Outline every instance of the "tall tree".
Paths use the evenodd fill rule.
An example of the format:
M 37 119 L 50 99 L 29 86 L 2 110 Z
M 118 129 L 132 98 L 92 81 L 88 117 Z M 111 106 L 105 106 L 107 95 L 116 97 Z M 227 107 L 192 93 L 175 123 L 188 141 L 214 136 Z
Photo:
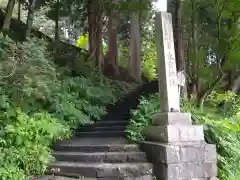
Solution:
M 191 29 L 192 33 L 191 42 L 192 42 L 191 46 L 192 46 L 191 56 L 192 62 L 192 70 L 191 74 L 194 76 L 192 76 L 193 88 L 193 97 L 191 97 L 195 100 L 198 100 L 199 86 L 199 75 L 198 71 L 199 65 L 198 67 L 197 49 L 198 47 L 197 42 L 198 38 L 197 37 L 197 30 L 198 32 L 197 25 L 197 15 L 196 11 L 197 7 L 197 0 L 192 0 L 192 15 L 191 19 L 192 19 L 191 23 L 192 31 Z
M 173 17 L 173 28 L 174 42 L 176 58 L 176 67 L 178 72 L 182 71 L 185 75 L 185 67 L 184 52 L 183 33 L 182 13 L 182 0 L 171 0 L 173 1 L 168 1 L 168 5 Z M 183 86 L 181 90 L 184 97 L 187 98 L 187 83 L 185 83 L 184 88 Z
M 232 81 L 232 78 L 226 76 L 236 76 L 238 71 L 240 55 L 239 50 L 240 39 L 239 26 L 240 13 L 239 15 L 240 2 L 235 0 L 222 0 L 217 2 L 214 0 L 203 1 L 193 0 L 184 0 L 184 8 L 183 12 L 186 18 L 183 19 L 183 23 L 185 28 L 184 37 L 187 40 L 185 46 L 186 51 L 185 55 L 188 69 L 187 72 L 189 78 L 192 84 L 192 91 L 190 92 L 194 101 L 198 103 L 198 105 L 202 107 L 207 96 L 210 93 L 214 90 L 225 89 L 224 86 L 229 86 L 228 83 L 224 83 L 224 79 L 230 79 L 227 81 Z
M 60 0 L 57 0 L 55 4 L 55 39 L 56 41 L 60 41 L 60 30 L 59 23 L 60 9 Z
M 32 28 L 34 18 L 34 14 L 37 1 L 38 0 L 29 0 L 28 11 L 27 22 L 27 26 L 25 34 L 25 39 L 29 37 L 30 37 L 30 35 Z
M 112 72 L 109 74 L 115 75 L 117 74 L 119 70 L 118 69 L 118 55 L 117 38 L 117 25 L 116 14 L 116 10 L 113 9 L 115 8 L 111 8 L 109 11 L 108 20 L 108 53 L 107 62 L 105 62 L 105 66 L 108 66 L 107 70 Z M 114 5 L 118 4 L 118 0 L 113 0 L 112 4 L 110 5 Z
M 88 1 L 88 20 L 89 26 L 88 30 L 89 34 L 89 53 L 90 53 L 92 58 L 94 59 L 96 63 L 96 67 L 100 70 L 102 69 L 103 63 L 103 54 L 102 35 L 103 19 L 104 5 L 103 0 L 95 1 L 96 0 L 92 0 Z
M 131 13 L 130 27 L 131 31 L 130 36 L 130 54 L 131 58 L 130 63 L 130 72 L 137 82 L 141 83 L 141 51 L 140 42 L 141 44 L 140 37 L 140 28 L 139 15 L 139 11 L 136 11 Z
M 21 2 L 22 4 L 21 0 L 18 0 L 18 20 L 21 20 Z
M 92 0 L 89 0 L 87 4 L 88 20 L 88 39 L 89 47 L 88 51 L 89 49 L 89 54 L 92 54 L 94 51 L 93 33 L 93 25 L 94 21 L 93 10 L 93 4 Z
M 8 31 L 10 27 L 11 19 L 15 3 L 16 3 L 16 0 L 9 0 L 7 5 L 6 12 L 4 18 L 2 30 L 4 31 Z

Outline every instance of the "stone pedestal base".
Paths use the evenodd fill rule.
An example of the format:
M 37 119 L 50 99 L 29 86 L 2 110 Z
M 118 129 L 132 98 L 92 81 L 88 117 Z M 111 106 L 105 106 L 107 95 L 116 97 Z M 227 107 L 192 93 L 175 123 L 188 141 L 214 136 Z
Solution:
M 200 178 L 186 179 L 173 179 L 176 180 L 219 180 L 219 179 L 215 177 L 210 177 L 212 178 Z M 164 179 L 157 179 L 160 180 L 166 180 Z
M 193 142 L 183 143 L 169 144 L 149 142 L 141 142 L 140 145 L 141 149 L 147 153 L 149 159 L 154 165 L 154 173 L 158 180 L 185 180 L 197 178 L 209 178 L 213 177 L 217 175 L 217 168 L 216 163 L 217 159 L 216 154 L 216 149 L 214 145 L 207 144 L 204 142 Z
M 210 162 L 217 162 L 216 149 L 215 145 L 208 144 L 203 141 L 200 142 L 176 143 L 172 144 L 168 143 L 148 142 L 141 142 L 140 145 L 141 149 L 148 154 L 148 156 L 149 160 L 168 164 L 185 163 L 201 162 L 205 163 Z
M 160 114 L 156 115 L 153 119 L 153 125 L 145 129 L 144 133 L 146 137 L 149 142 L 141 142 L 140 145 L 141 149 L 146 152 L 150 161 L 154 164 L 154 173 L 158 180 L 216 180 L 217 172 L 217 158 L 216 149 L 215 145 L 212 145 L 205 143 L 204 138 L 203 126 L 191 125 L 191 118 L 190 114 L 184 113 L 167 113 L 165 114 Z
M 204 141 L 204 135 L 203 126 L 195 125 L 168 125 L 164 126 L 151 126 L 145 129 L 143 133 L 147 139 L 148 140 L 152 140 L 162 142 L 172 142 L 199 141 Z

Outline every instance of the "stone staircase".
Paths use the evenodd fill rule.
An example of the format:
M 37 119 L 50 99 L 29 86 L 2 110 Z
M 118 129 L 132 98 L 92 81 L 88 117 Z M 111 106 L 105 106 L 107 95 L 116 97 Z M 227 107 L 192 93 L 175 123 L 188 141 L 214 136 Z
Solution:
M 151 93 L 157 92 L 158 86 L 156 82 L 149 83 L 143 86 L 113 106 L 108 106 L 108 114 L 100 121 L 96 123 L 77 130 L 74 135 L 74 138 L 70 140 L 60 141 L 55 144 L 53 148 L 54 149 L 53 156 L 57 160 L 50 165 L 49 169 L 60 169 L 54 173 L 57 175 L 73 177 L 88 177 L 95 178 L 99 180 L 152 180 L 152 164 L 149 164 L 145 153 L 140 150 L 138 145 L 131 142 L 125 138 L 124 130 L 129 122 L 130 114 L 130 110 L 136 108 L 142 95 L 146 96 Z
M 90 177 L 95 178 L 101 180 L 113 179 L 114 180 L 126 180 L 124 179 L 148 180 L 152 179 L 152 165 L 147 162 L 147 158 L 145 153 L 140 151 L 138 145 L 129 143 L 123 138 L 117 137 L 112 138 L 90 138 L 74 139 L 66 141 L 61 141 L 55 145 L 53 155 L 57 160 L 51 164 L 50 168 L 58 169 L 61 171 L 54 173 L 57 175 L 75 177 Z
M 102 121 L 98 122 L 93 125 L 87 126 L 76 131 L 75 134 L 76 137 L 124 137 L 125 134 L 124 131 L 128 123 L 128 121 L 121 120 L 118 120 L 114 121 Z

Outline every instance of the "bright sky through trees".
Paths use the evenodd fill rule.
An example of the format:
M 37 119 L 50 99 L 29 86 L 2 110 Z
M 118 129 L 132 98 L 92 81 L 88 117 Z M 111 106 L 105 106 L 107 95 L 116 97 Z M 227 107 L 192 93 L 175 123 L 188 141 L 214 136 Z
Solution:
M 153 2 L 154 7 L 159 11 L 167 11 L 167 0 L 156 0 L 156 2 Z

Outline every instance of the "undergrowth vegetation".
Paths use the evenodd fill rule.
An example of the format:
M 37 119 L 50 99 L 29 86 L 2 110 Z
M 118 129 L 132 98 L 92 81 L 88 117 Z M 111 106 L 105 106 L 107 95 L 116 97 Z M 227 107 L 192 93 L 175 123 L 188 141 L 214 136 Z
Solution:
M 42 40 L 34 38 L 22 43 L 17 43 L 8 37 L 0 33 L 0 119 L 0 180 L 6 180 L 12 179 L 25 180 L 28 176 L 35 175 L 41 175 L 45 171 L 47 164 L 51 158 L 51 152 L 50 147 L 55 140 L 70 138 L 72 130 L 80 125 L 93 123 L 93 120 L 99 120 L 106 112 L 106 106 L 115 102 L 127 93 L 133 87 L 125 83 L 110 80 L 91 68 L 85 69 L 81 76 L 72 77 L 68 69 L 63 70 L 55 65 L 53 59 L 46 49 L 46 43 Z
M 181 107 L 183 112 L 191 112 L 193 121 L 193 123 L 198 124 L 203 124 L 205 129 L 205 137 L 207 142 L 213 144 L 217 145 L 218 158 L 219 176 L 220 180 L 235 180 L 239 179 L 240 175 L 240 153 L 239 149 L 240 145 L 240 108 L 239 103 L 240 97 L 235 95 L 231 93 L 219 94 L 214 92 L 210 94 L 206 100 L 206 106 L 202 109 L 200 109 L 193 104 L 183 101 Z M 159 102 L 159 97 L 158 93 L 152 95 L 149 99 L 142 98 L 140 103 L 137 109 L 132 111 L 132 118 L 130 123 L 126 131 L 129 138 L 136 141 L 140 140 L 144 140 L 144 136 L 142 132 L 144 128 L 151 124 L 151 116 L 157 112 L 159 112 L 160 105 Z M 225 104 L 223 107 L 219 107 L 219 102 L 223 102 L 224 100 Z

